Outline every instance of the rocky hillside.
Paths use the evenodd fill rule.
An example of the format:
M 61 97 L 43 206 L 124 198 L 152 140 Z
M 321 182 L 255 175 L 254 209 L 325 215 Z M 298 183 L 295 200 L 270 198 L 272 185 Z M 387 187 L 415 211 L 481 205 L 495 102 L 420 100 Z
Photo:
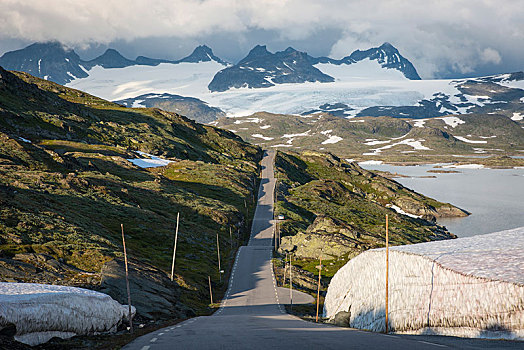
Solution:
M 393 162 L 435 162 L 450 161 L 450 155 L 458 155 L 464 157 L 521 155 L 524 150 L 524 130 L 520 122 L 499 114 L 468 114 L 416 120 L 387 117 L 372 117 L 344 119 L 325 114 L 304 116 L 258 113 L 245 117 L 219 119 L 215 125 L 233 131 L 246 140 L 265 147 L 273 147 L 282 149 L 328 151 L 343 157 L 358 160 L 379 160 Z M 523 159 L 508 160 L 508 165 L 519 165 Z
M 245 238 L 254 203 L 253 199 L 261 154 L 258 148 L 244 142 L 232 133 L 196 123 L 182 116 L 157 109 L 130 109 L 63 86 L 22 73 L 0 71 L 0 281 L 36 282 L 80 286 L 106 292 L 120 302 L 127 303 L 122 261 L 121 223 L 124 227 L 130 263 L 131 297 L 141 319 L 170 319 L 208 312 L 207 275 L 211 276 L 217 295 L 227 287 L 220 283 L 216 255 L 216 239 L 219 234 L 222 267 L 228 273 L 236 248 Z M 181 219 L 174 282 L 169 280 L 177 212 Z
M 454 238 L 445 228 L 435 223 L 437 217 L 455 217 L 468 216 L 467 212 L 448 203 L 442 203 L 414 192 L 396 182 L 360 168 L 356 163 L 348 163 L 333 155 L 306 151 L 301 153 L 287 152 L 278 152 L 275 163 L 278 178 L 276 214 L 283 215 L 285 219 L 280 223 L 281 244 L 279 251 L 282 255 L 290 253 L 296 258 L 295 267 L 298 273 L 303 270 L 313 274 L 321 256 L 325 265 L 323 274 L 326 284 L 336 271 L 350 259 L 365 250 L 385 246 L 385 216 L 389 215 L 390 244 L 398 245 Z M 312 289 L 298 280 L 297 284 L 306 290 Z
M 200 123 L 209 123 L 221 117 L 225 117 L 226 113 L 219 108 L 210 106 L 205 102 L 196 98 L 170 94 L 169 93 L 157 94 L 150 93 L 152 94 L 145 94 L 132 98 L 114 101 L 114 102 L 127 107 L 137 107 L 158 108 L 170 112 L 174 112 L 185 116 Z

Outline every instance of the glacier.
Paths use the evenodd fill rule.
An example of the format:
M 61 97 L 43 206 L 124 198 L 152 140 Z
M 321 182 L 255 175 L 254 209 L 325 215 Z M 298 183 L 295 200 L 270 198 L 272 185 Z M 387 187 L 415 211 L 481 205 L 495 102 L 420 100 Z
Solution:
M 56 285 L 48 285 L 32 283 L 20 283 L 0 282 L 0 330 L 12 325 L 16 327 L 15 340 L 32 346 L 44 343 L 54 337 L 69 338 L 78 335 L 95 334 L 101 332 L 115 332 L 122 320 L 128 318 L 129 312 L 128 306 L 120 304 L 108 295 L 98 292 L 81 288 Z M 131 310 L 133 317 L 136 311 L 133 306 Z
M 429 334 L 486 338 L 524 339 L 524 227 L 493 233 L 450 240 L 391 247 L 389 255 L 389 283 L 388 326 L 392 333 Z M 336 273 L 328 288 L 324 306 L 324 315 L 332 321 L 339 312 L 350 312 L 348 323 L 350 327 L 380 332 L 385 331 L 385 248 L 367 250 L 351 260 Z

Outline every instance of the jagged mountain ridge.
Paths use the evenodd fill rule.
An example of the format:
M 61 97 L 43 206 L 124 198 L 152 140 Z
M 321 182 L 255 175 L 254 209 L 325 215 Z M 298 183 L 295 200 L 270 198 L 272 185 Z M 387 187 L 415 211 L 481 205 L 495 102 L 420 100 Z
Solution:
M 248 55 L 237 64 L 226 68 L 216 74 L 208 87 L 210 91 L 225 91 L 229 89 L 245 87 L 252 88 L 263 88 L 285 83 L 324 82 L 332 82 L 336 79 L 315 66 L 319 64 L 346 65 L 356 64 L 367 59 L 378 62 L 381 68 L 399 70 L 407 79 L 416 80 L 421 79 L 412 63 L 402 56 L 397 49 L 387 42 L 378 47 L 369 49 L 364 51 L 356 50 L 348 56 L 338 60 L 327 57 L 313 57 L 304 52 L 298 51 L 288 46 L 287 50 L 270 53 L 265 46 L 258 45 L 250 51 Z
M 389 69 L 396 69 L 403 73 L 405 77 L 411 80 L 419 80 L 421 79 L 412 63 L 400 54 L 398 50 L 394 46 L 387 42 L 386 42 L 379 47 L 373 48 L 364 51 L 356 50 L 349 55 L 339 60 L 333 59 L 326 57 L 312 58 L 310 62 L 314 65 L 320 63 L 327 63 L 337 65 L 347 64 L 346 65 L 357 63 L 366 59 L 375 60 L 380 64 L 382 68 Z
M 291 83 L 317 82 L 333 82 L 335 78 L 323 73 L 318 69 L 312 66 L 311 62 L 312 58 L 307 53 L 298 51 L 290 47 L 285 50 L 274 53 L 270 53 L 265 46 L 258 45 L 251 50 L 247 56 L 234 66 L 228 67 L 217 73 L 208 86 L 210 91 L 225 91 L 231 88 L 239 88 L 243 87 L 254 88 L 260 88 L 272 86 L 276 84 Z
M 123 68 L 136 65 L 156 66 L 162 63 L 168 63 L 175 64 L 187 62 L 194 63 L 215 61 L 223 65 L 227 64 L 226 62 L 214 55 L 213 51 L 206 45 L 201 45 L 195 48 L 190 55 L 179 60 L 167 60 L 150 58 L 142 56 L 138 56 L 135 60 L 131 60 L 121 55 L 117 50 L 109 48 L 101 55 L 91 60 L 82 60 L 74 50 L 66 48 L 61 44 L 57 42 L 49 42 L 45 43 L 35 43 L 23 49 L 5 53 L 0 59 L 0 64 L 4 69 L 11 70 L 22 71 L 43 79 L 48 80 L 64 85 L 76 79 L 89 77 L 89 70 L 96 66 L 100 66 L 106 69 L 117 68 Z
M 390 43 L 385 43 L 379 47 L 369 49 L 365 51 L 356 50 L 350 55 L 338 60 L 327 57 L 313 57 L 304 52 L 298 51 L 290 47 L 285 50 L 274 53 L 269 52 L 265 46 L 258 45 L 253 48 L 246 57 L 236 64 L 225 68 L 217 73 L 211 80 L 208 86 L 210 91 L 225 91 L 231 88 L 248 87 L 252 88 L 267 87 L 287 83 L 322 82 L 332 82 L 336 79 L 314 65 L 321 63 L 326 63 L 339 66 L 357 64 L 366 59 L 375 61 L 384 69 L 391 69 L 398 70 L 408 79 L 420 79 L 413 65 L 406 59 Z M 82 60 L 73 50 L 65 48 L 59 42 L 48 42 L 46 43 L 36 43 L 22 49 L 5 53 L 0 59 L 0 65 L 9 70 L 19 70 L 62 84 L 67 84 L 76 79 L 85 78 L 90 75 L 89 70 L 96 66 L 100 66 L 106 69 L 121 68 L 137 65 L 156 66 L 162 63 L 196 63 L 214 61 L 225 66 L 227 62 L 217 57 L 207 45 L 200 45 L 188 56 L 178 60 L 159 59 L 139 56 L 134 60 L 129 59 L 121 55 L 117 50 L 109 48 L 101 55 L 91 60 Z

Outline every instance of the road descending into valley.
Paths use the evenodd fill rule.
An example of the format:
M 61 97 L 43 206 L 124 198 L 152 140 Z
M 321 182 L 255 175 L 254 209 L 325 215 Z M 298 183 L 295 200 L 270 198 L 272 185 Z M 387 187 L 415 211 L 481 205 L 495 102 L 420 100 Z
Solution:
M 265 153 L 262 163 L 262 179 L 249 244 L 239 248 L 230 279 L 228 289 L 219 310 L 211 316 L 203 316 L 190 319 L 176 325 L 161 329 L 138 338 L 123 348 L 133 350 L 202 349 L 384 349 L 398 349 L 479 348 L 517 348 L 523 343 L 515 342 L 487 341 L 478 339 L 464 339 L 449 337 L 390 335 L 374 333 L 322 324 L 307 322 L 285 313 L 283 304 L 289 303 L 289 290 L 276 287 L 271 265 L 273 225 L 272 227 L 275 180 L 273 170 L 274 152 L 270 151 Z M 303 303 L 313 301 L 311 297 L 296 291 L 293 297 L 293 303 Z

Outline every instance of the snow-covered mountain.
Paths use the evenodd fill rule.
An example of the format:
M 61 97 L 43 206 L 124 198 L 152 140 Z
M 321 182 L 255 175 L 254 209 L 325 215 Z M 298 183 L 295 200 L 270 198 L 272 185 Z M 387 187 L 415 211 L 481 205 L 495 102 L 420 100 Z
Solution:
M 157 66 L 163 63 L 175 64 L 184 63 L 215 62 L 225 67 L 226 62 L 215 56 L 210 48 L 204 45 L 199 46 L 188 56 L 176 61 L 157 59 L 140 56 L 135 60 L 131 60 L 123 56 L 116 50 L 112 49 L 108 49 L 101 55 L 91 60 L 87 61 L 82 60 L 74 51 L 66 48 L 58 42 L 48 42 L 46 43 L 36 43 L 22 49 L 5 53 L 0 59 L 0 65 L 6 69 L 11 70 L 23 71 L 38 77 L 61 84 L 66 84 L 75 80 L 89 77 L 93 68 L 98 66 L 108 70 L 111 69 L 119 69 L 138 65 L 153 66 Z
M 224 91 L 234 88 L 262 88 L 274 86 L 278 84 L 314 82 L 332 82 L 336 80 L 345 80 L 357 78 L 364 78 L 391 79 L 406 78 L 412 80 L 420 80 L 420 77 L 412 64 L 400 54 L 398 50 L 389 43 L 385 43 L 378 47 L 363 51 L 357 50 L 340 60 L 324 57 L 315 58 L 304 52 L 300 52 L 290 47 L 285 50 L 274 53 L 269 52 L 266 47 L 258 45 L 250 51 L 248 55 L 237 64 L 226 68 L 216 74 L 208 87 L 210 91 Z
M 263 46 L 257 46 L 238 64 L 228 66 L 206 46 L 199 46 L 188 57 L 175 61 L 148 58 L 141 56 L 132 62 L 112 49 L 91 61 L 83 61 L 74 52 L 63 49 L 61 45 L 55 44 L 35 44 L 25 49 L 5 54 L 0 60 L 8 69 L 25 70 L 37 76 L 64 83 L 72 87 L 109 100 L 129 100 L 131 105 L 147 94 L 159 95 L 166 94 L 198 98 L 204 105 L 215 106 L 230 116 L 249 115 L 259 111 L 283 114 L 305 115 L 323 113 L 346 118 L 366 116 L 391 116 L 399 118 L 428 118 L 456 114 L 481 113 L 497 113 L 521 122 L 524 115 L 524 73 L 520 72 L 474 79 L 420 80 L 414 67 L 391 45 L 386 43 L 378 47 L 363 51 L 358 50 L 339 60 L 324 57 L 316 58 L 290 48 L 273 54 Z M 181 97 L 172 97 L 168 108 L 181 108 Z M 156 106 L 162 105 L 167 108 L 167 99 L 155 99 L 149 101 Z
M 365 60 L 374 61 L 379 64 L 382 69 L 391 69 L 396 70 L 402 73 L 402 75 L 411 80 L 419 80 L 421 79 L 412 63 L 400 54 L 398 50 L 394 46 L 387 42 L 378 47 L 369 49 L 364 51 L 356 50 L 349 55 L 339 60 L 333 59 L 327 57 L 313 58 L 311 62 L 315 65 L 319 64 L 328 65 L 336 65 L 338 66 L 356 64 Z
M 49 43 L 35 43 L 23 49 L 5 53 L 0 59 L 0 66 L 8 70 L 12 70 L 23 71 L 43 79 L 50 80 L 62 84 L 64 84 L 78 78 L 84 78 L 89 75 L 86 68 L 82 65 L 86 63 L 72 50 L 69 50 L 63 47 L 60 43 L 54 42 Z
M 323 73 L 311 64 L 311 58 L 307 53 L 298 51 L 290 47 L 285 50 L 274 53 L 269 52 L 265 46 L 258 45 L 250 51 L 248 55 L 237 64 L 226 68 L 216 74 L 208 86 L 210 91 L 225 91 L 232 88 L 261 88 L 273 86 L 277 84 L 292 83 L 317 82 L 333 82 L 334 78 Z

